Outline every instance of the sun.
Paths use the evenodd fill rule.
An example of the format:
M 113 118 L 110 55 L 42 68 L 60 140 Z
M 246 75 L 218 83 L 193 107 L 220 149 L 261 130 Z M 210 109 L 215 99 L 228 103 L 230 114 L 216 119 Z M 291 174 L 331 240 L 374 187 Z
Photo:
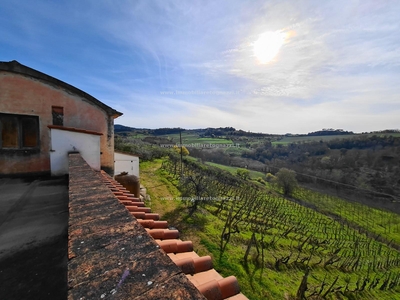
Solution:
M 254 53 L 255 57 L 260 61 L 258 62 L 265 64 L 271 61 L 278 53 L 285 40 L 286 36 L 284 33 L 277 31 L 275 32 L 265 32 L 259 36 L 258 40 L 254 42 Z

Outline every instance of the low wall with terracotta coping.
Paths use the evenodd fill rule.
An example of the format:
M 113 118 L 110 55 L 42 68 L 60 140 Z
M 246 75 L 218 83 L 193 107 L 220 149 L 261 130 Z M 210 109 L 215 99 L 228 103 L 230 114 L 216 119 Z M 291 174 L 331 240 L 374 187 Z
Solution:
M 154 240 L 102 182 L 99 174 L 91 169 L 78 153 L 69 154 L 69 205 L 68 280 L 68 299 L 176 299 L 188 300 L 193 299 L 205 299 L 185 275 L 160 248 Z

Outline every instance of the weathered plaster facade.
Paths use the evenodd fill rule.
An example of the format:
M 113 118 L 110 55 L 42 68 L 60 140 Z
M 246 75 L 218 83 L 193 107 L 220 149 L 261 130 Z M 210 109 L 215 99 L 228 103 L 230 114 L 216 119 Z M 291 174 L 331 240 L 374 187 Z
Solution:
M 102 134 L 100 138 L 101 168 L 112 175 L 114 167 L 114 119 L 123 114 L 102 103 L 98 100 L 86 93 L 64 82 L 20 64 L 15 61 L 10 62 L 0 62 L 0 114 L 9 114 L 27 116 L 38 116 L 39 138 L 37 147 L 0 147 L 0 174 L 45 173 L 50 172 L 50 156 L 51 146 L 49 125 L 54 125 L 53 112 L 53 107 L 61 108 L 63 112 L 63 126 L 85 130 L 94 131 Z

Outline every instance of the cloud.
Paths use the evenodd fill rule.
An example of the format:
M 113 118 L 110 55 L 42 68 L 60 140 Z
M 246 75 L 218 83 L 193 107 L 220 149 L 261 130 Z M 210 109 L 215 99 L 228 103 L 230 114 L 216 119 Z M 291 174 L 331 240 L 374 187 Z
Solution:
M 74 0 L 63 3 L 51 3 L 39 0 L 34 3 L 20 0 L 10 1 L 5 0 L 0 13 L 0 32 L 3 38 L 0 44 L 6 60 L 14 59 L 76 86 L 124 113 L 117 121 L 129 126 L 144 127 L 187 127 L 232 126 L 246 130 L 283 133 L 307 132 L 329 127 L 363 131 L 397 127 L 400 104 L 398 83 L 400 73 L 399 2 L 355 1 L 246 1 L 232 0 L 228 5 L 217 1 L 120 1 L 92 0 L 83 2 Z M 253 54 L 253 42 L 265 31 L 281 31 L 287 33 L 287 39 L 273 62 L 261 66 Z M 186 93 L 161 94 L 165 91 Z

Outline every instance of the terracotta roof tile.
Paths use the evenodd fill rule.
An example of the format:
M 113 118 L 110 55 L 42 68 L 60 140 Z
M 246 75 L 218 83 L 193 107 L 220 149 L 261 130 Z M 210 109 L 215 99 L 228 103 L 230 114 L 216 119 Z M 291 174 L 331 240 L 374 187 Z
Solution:
M 213 268 L 213 265 L 212 260 L 210 256 L 206 256 L 202 257 L 199 257 L 195 258 L 189 257 L 184 258 L 175 260 L 173 258 L 173 260 L 178 267 L 180 267 L 185 274 L 192 274 L 202 272 L 209 270 Z
M 189 275 L 187 276 L 192 283 L 197 287 L 211 280 L 219 280 L 223 278 L 215 269 L 211 269 L 203 272 L 197 273 L 193 275 Z
M 171 239 L 175 239 L 179 238 L 179 232 L 178 230 L 160 229 L 146 229 L 146 230 L 154 239 L 167 240 Z
M 151 212 L 151 208 L 146 207 L 130 206 L 125 207 L 131 212 L 140 212 L 149 213 Z
M 143 219 L 148 219 L 159 220 L 160 218 L 159 214 L 155 213 L 146 213 Z
M 142 219 L 137 221 L 145 228 L 151 228 L 149 229 L 158 228 L 168 228 L 168 222 L 166 221 L 155 221 L 151 219 Z
M 235 276 L 228 276 L 230 277 L 222 278 L 224 279 L 218 281 L 219 286 L 222 292 L 222 295 L 223 299 L 233 296 L 239 293 L 240 293 L 240 288 L 237 280 Z
M 192 251 L 180 253 L 173 254 L 175 253 L 168 254 L 171 258 L 171 259 L 175 260 L 184 258 L 188 257 L 197 258 L 200 256 L 196 253 L 197 252 Z
M 234 276 L 229 276 L 229 277 L 218 280 L 213 279 L 202 284 L 197 287 L 202 294 L 208 299 L 222 300 L 238 294 L 240 290 L 237 280 Z
M 181 241 L 176 239 L 173 239 L 169 240 L 159 241 L 158 244 L 166 253 L 175 253 L 188 252 L 193 251 L 193 245 L 191 241 Z
M 202 285 L 201 286 L 197 286 L 197 288 L 207 299 L 211 300 L 221 300 L 223 299 L 222 295 L 222 291 L 221 291 L 219 286 L 216 280 L 213 279 L 206 282 Z

